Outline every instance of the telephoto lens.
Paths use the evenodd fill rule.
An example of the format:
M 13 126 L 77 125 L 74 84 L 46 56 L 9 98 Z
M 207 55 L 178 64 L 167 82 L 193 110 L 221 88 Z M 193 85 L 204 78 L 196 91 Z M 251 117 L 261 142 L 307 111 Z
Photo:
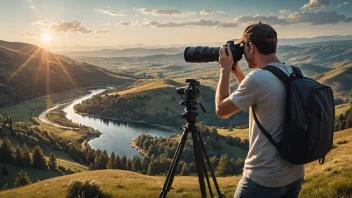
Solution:
M 184 52 L 184 58 L 186 62 L 198 63 L 211 62 L 218 61 L 220 47 L 212 47 L 202 46 L 198 46 L 196 47 L 187 47 Z

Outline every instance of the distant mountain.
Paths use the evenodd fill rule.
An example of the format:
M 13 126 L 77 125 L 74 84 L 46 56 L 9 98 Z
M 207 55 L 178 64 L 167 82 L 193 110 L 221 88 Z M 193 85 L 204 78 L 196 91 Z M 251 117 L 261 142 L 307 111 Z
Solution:
M 87 63 L 81 63 L 60 55 L 57 55 L 37 46 L 23 43 L 0 41 L 0 107 L 21 101 L 31 99 L 42 96 L 69 90 L 76 88 L 109 84 L 121 84 L 131 80 L 125 77 L 117 76 L 111 72 Z
M 160 48 L 150 49 L 142 48 L 138 48 L 118 49 L 105 49 L 90 51 L 78 51 L 58 52 L 62 54 L 73 57 L 78 56 L 99 57 L 133 57 L 144 56 L 155 55 L 159 54 L 172 55 L 177 54 L 183 52 L 184 48 L 182 47 L 178 47 L 180 48 Z

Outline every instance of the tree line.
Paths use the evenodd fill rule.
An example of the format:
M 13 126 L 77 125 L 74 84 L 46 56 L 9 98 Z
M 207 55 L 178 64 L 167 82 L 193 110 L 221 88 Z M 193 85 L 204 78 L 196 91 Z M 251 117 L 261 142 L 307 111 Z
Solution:
M 335 131 L 340 131 L 345 129 L 352 128 L 352 103 L 350 107 L 350 108 L 343 113 L 339 114 L 341 115 L 335 117 L 334 130 Z

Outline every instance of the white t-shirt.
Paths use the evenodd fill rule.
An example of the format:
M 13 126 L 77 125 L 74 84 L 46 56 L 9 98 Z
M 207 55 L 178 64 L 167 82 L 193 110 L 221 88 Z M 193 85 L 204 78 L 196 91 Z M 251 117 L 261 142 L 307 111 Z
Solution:
M 230 98 L 235 105 L 240 109 L 247 112 L 251 106 L 255 104 L 255 111 L 260 122 L 266 130 L 272 135 L 273 139 L 277 142 L 281 140 L 284 127 L 284 122 L 286 98 L 286 89 L 282 81 L 269 71 L 258 69 L 248 74 L 241 83 L 236 91 L 231 94 Z M 245 163 L 243 175 L 260 185 L 267 187 L 277 187 L 284 186 L 304 177 L 304 165 L 294 165 L 286 161 L 280 156 L 278 151 L 268 140 L 260 130 L 256 124 L 251 111 L 250 110 L 249 125 L 249 151 Z M 271 65 L 278 67 L 288 75 L 292 73 L 292 69 L 290 65 L 282 63 L 271 63 Z

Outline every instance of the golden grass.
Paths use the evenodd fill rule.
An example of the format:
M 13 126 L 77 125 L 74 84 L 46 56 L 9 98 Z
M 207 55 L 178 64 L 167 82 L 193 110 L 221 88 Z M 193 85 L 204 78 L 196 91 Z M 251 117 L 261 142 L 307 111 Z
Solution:
M 346 110 L 347 111 L 351 106 L 351 104 L 347 103 L 346 104 L 342 104 L 335 106 L 335 116 L 339 116 L 341 113 L 344 114 Z
M 231 129 L 233 130 L 225 129 L 217 129 L 218 133 L 221 135 L 227 137 L 225 136 L 240 137 L 242 139 L 248 139 L 249 132 L 248 130 L 250 129 L 246 128 L 248 129 Z

